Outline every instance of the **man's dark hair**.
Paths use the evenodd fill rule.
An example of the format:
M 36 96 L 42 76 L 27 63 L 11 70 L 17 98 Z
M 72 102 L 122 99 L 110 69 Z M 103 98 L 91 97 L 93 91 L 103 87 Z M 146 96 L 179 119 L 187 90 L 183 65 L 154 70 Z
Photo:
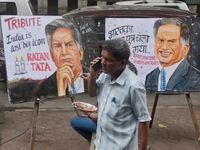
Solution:
M 157 33 L 160 26 L 168 24 L 173 24 L 179 26 L 180 26 L 180 30 L 181 42 L 184 47 L 185 44 L 189 44 L 190 36 L 190 31 L 186 23 L 180 18 L 164 18 L 162 19 L 158 19 L 154 24 L 153 30 L 155 39 L 157 34 Z
M 114 57 L 119 61 L 125 59 L 127 64 L 129 59 L 130 53 L 130 51 L 128 43 L 122 38 L 114 38 L 116 39 L 107 40 L 103 42 L 102 50 L 105 50 L 113 54 Z
M 52 46 L 52 35 L 55 30 L 59 28 L 66 28 L 72 31 L 72 32 L 74 39 L 75 43 L 79 50 L 82 48 L 83 48 L 82 39 L 81 40 L 81 35 L 76 26 L 70 21 L 66 19 L 55 19 L 55 20 L 46 25 L 45 30 L 46 37 L 50 50 Z

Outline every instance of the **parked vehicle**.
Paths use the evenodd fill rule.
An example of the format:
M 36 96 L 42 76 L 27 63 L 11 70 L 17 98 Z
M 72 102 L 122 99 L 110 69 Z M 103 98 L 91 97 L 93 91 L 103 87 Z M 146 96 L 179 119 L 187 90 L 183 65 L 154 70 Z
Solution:
M 1 0 L 0 3 L 0 15 L 35 15 L 34 10 L 30 1 L 28 0 Z
M 139 0 L 135 1 L 123 1 L 114 3 L 114 5 L 123 5 L 138 6 L 144 6 L 159 7 L 163 7 L 172 8 L 185 10 L 189 10 L 189 9 L 186 3 L 181 1 L 167 0 Z
M 24 16 L 34 15 L 35 13 L 30 1 L 28 0 L 1 0 L 0 3 L 0 15 L 26 15 Z M 4 55 L 3 40 L 2 33 L 1 29 L 0 30 L 0 81 L 2 82 L 6 82 L 6 77 L 5 60 Z M 0 28 L 1 28 L 1 23 L 0 24 Z

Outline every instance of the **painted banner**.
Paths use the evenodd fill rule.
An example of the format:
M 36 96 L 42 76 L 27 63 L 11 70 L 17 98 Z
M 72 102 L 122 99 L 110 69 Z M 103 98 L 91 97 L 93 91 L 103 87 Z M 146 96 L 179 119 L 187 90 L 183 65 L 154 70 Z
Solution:
M 87 90 L 85 82 L 80 76 L 84 72 L 88 72 L 89 64 L 95 57 L 99 56 L 97 37 L 94 31 L 94 20 L 90 17 L 79 18 L 79 17 L 62 18 L 61 16 L 1 16 L 5 58 L 6 64 L 9 101 L 12 103 L 17 103 L 35 100 L 39 97 L 43 96 L 47 97 L 54 97 L 67 95 L 67 91 L 71 91 L 73 94 L 85 92 Z
M 137 69 L 138 73 L 138 77 L 145 86 L 147 90 L 154 92 L 189 92 L 200 91 L 200 79 L 199 46 L 200 22 L 199 18 L 189 19 L 191 18 L 186 18 L 182 19 L 178 18 L 112 18 L 106 18 L 105 40 L 116 38 L 124 38 L 130 46 L 130 50 L 131 54 L 129 60 L 134 64 Z

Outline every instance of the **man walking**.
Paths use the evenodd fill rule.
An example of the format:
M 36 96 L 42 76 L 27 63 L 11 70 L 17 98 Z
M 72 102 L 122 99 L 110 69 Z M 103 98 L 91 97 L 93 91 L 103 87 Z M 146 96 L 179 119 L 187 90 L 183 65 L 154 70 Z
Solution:
M 117 39 L 108 40 L 104 42 L 102 47 L 101 58 L 99 57 L 93 60 L 90 65 L 90 77 L 88 80 L 88 91 L 90 96 L 93 97 L 97 95 L 98 99 L 98 111 L 97 130 L 95 142 L 95 150 L 138 150 L 138 128 L 140 132 L 140 150 L 146 150 L 148 141 L 149 126 L 149 122 L 151 119 L 147 108 L 146 101 L 146 92 L 144 87 L 137 77 L 127 66 L 128 61 L 130 53 L 129 46 L 124 39 L 120 38 L 115 38 Z M 94 65 L 101 60 L 102 68 L 96 71 L 93 68 L 93 64 Z M 96 77 L 101 70 L 102 72 L 97 80 Z

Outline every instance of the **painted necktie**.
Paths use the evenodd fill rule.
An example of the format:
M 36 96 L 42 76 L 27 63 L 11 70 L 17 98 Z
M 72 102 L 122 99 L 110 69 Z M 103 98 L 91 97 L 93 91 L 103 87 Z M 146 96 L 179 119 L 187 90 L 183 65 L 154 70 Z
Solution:
M 166 72 L 164 68 L 162 68 L 161 71 L 160 85 L 160 91 L 165 91 L 166 89 Z
M 75 88 L 75 86 L 73 82 L 71 85 L 73 93 L 74 94 L 78 93 L 77 92 Z

